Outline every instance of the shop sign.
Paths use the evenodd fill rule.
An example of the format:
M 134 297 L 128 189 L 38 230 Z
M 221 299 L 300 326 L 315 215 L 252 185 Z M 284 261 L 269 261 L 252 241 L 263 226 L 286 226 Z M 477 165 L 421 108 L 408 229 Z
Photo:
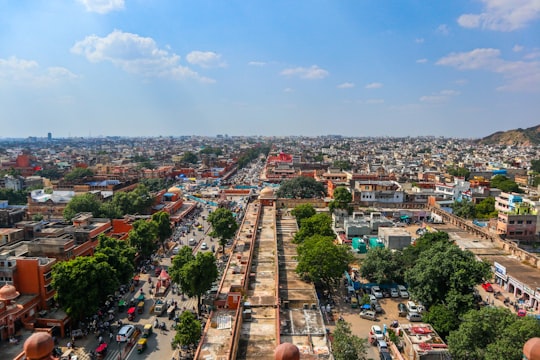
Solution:
M 494 262 L 495 272 L 500 274 L 502 275 L 506 275 L 506 268 L 502 265 L 496 262 Z

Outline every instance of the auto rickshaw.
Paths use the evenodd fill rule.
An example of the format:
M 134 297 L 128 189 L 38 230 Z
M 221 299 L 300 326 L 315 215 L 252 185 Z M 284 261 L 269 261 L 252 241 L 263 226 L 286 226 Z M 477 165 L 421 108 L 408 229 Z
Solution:
M 143 338 L 149 338 L 153 331 L 152 324 L 148 323 L 149 324 L 145 324 L 143 330 Z
M 129 308 L 127 312 L 128 316 L 128 320 L 133 321 L 135 318 L 136 308 L 134 307 L 130 307 L 132 308 Z
M 107 347 L 108 347 L 107 343 L 102 343 L 96 348 L 95 352 L 99 360 L 100 359 L 104 359 L 107 353 Z
M 351 299 L 351 308 L 358 308 L 358 300 L 356 296 L 353 296 Z
M 137 306 L 137 310 L 139 314 L 142 314 L 144 311 L 145 302 L 144 301 L 140 301 Z
M 138 340 L 137 345 L 137 349 L 138 353 L 141 353 L 146 349 L 147 345 L 147 338 L 142 338 Z
M 125 300 L 123 299 L 121 299 L 118 304 L 118 308 L 119 312 L 123 312 L 125 309 L 127 304 Z
M 135 275 L 133 278 L 133 282 L 135 286 L 138 286 L 139 284 L 140 279 L 140 275 Z

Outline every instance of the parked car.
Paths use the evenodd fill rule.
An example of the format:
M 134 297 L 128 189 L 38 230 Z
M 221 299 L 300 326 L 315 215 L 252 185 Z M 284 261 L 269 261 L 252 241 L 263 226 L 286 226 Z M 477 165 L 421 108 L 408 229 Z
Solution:
M 395 288 L 391 288 L 390 290 L 390 294 L 392 298 L 396 298 L 400 296 L 399 291 Z
M 398 303 L 397 305 L 398 311 L 398 315 L 401 317 L 405 317 L 407 314 L 408 313 L 406 305 L 403 303 Z
M 482 284 L 482 288 L 487 292 L 493 292 L 493 288 L 492 285 L 488 282 Z
M 381 289 L 381 290 L 383 297 L 387 298 L 390 297 L 390 290 L 385 288 Z
M 407 309 L 409 313 L 418 313 L 418 308 L 416 304 L 412 301 L 408 301 L 406 305 L 407 305 Z
M 375 296 L 378 299 L 383 298 L 383 295 L 379 286 L 373 286 L 371 289 L 371 294 Z
M 409 298 L 409 294 L 406 288 L 402 285 L 398 285 L 397 288 L 399 292 L 401 298 Z
M 374 296 L 376 295 L 369 294 L 370 303 L 373 303 L 378 301 L 376 297 Z
M 370 320 L 375 321 L 376 319 L 376 314 L 374 311 L 368 310 L 365 310 L 361 311 L 360 314 L 359 314 L 361 318 Z
M 378 340 L 384 340 L 384 335 L 382 330 L 380 326 L 376 325 L 373 325 L 371 326 L 370 335 Z
M 208 248 L 207 243 L 203 242 L 201 245 L 201 250 L 207 250 Z
M 418 313 L 413 312 L 409 312 L 405 318 L 411 322 L 418 322 L 422 321 L 422 316 Z
M 383 313 L 384 311 L 382 307 L 379 303 L 380 302 L 376 302 L 371 304 L 371 309 L 377 313 Z
M 393 360 L 393 358 L 389 351 L 380 351 L 379 354 L 380 354 L 379 357 L 380 360 Z
M 377 347 L 380 352 L 385 351 L 389 351 L 388 346 L 386 342 L 387 341 L 382 340 L 378 340 L 376 346 L 377 344 Z

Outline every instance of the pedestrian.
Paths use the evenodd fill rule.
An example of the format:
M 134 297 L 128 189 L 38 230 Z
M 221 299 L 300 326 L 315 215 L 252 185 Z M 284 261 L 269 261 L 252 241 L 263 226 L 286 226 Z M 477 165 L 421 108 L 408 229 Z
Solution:
M 99 344 L 102 344 L 103 342 L 103 337 L 100 335 L 98 339 Z
M 109 334 L 110 344 L 113 340 L 113 334 L 111 331 Z

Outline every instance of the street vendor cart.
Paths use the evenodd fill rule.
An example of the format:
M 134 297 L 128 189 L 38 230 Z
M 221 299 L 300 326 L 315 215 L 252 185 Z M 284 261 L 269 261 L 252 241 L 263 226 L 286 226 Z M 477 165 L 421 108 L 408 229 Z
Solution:
M 133 321 L 134 321 L 136 312 L 136 308 L 134 307 L 130 307 L 127 312 L 128 316 L 128 320 Z

